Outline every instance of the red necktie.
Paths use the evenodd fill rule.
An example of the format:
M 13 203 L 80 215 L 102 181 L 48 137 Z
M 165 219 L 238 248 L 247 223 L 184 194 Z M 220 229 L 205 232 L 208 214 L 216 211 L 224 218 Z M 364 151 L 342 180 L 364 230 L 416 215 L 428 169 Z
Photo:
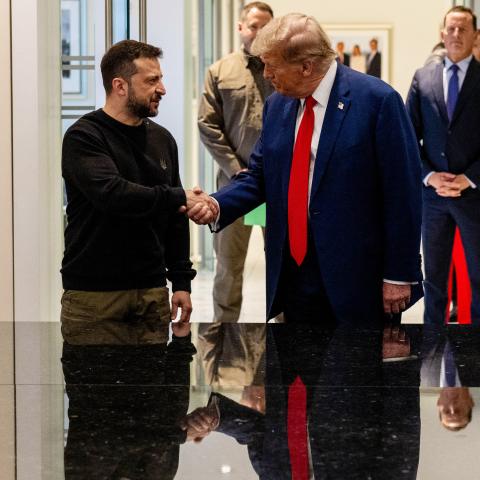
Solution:
M 288 393 L 288 406 L 287 421 L 288 443 L 290 457 L 292 480 L 308 480 L 309 476 L 307 433 L 307 415 L 306 411 L 307 397 L 306 387 L 298 375 L 294 382 L 290 385 Z
M 313 108 L 317 102 L 313 97 L 309 96 L 305 100 L 305 109 L 298 132 L 294 148 L 290 177 L 288 195 L 288 219 L 290 252 L 297 265 L 301 265 L 305 257 L 307 249 L 307 225 L 308 191 L 311 144 L 315 118 Z

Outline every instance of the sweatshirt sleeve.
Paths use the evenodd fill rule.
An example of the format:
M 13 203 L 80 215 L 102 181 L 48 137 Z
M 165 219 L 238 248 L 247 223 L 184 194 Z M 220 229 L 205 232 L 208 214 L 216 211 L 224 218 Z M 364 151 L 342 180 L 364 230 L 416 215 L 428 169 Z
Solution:
M 95 208 L 107 215 L 129 218 L 153 218 L 161 212 L 176 212 L 181 205 L 186 203 L 185 192 L 181 186 L 157 185 L 150 187 L 131 182 L 121 176 L 119 171 L 100 135 L 78 128 L 67 131 L 64 138 L 62 152 L 62 173 L 66 182 L 80 191 Z

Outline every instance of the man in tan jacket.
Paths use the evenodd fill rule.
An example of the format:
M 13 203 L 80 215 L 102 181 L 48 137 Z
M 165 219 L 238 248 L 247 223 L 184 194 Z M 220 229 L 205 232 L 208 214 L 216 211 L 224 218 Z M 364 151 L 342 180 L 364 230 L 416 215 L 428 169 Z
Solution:
M 205 86 L 199 108 L 198 123 L 201 140 L 219 166 L 217 181 L 218 189 L 228 184 L 235 175 L 247 168 L 249 156 L 260 134 L 262 123 L 262 113 L 264 101 L 273 91 L 271 83 L 263 78 L 263 63 L 257 58 L 249 55 L 250 47 L 258 31 L 273 18 L 273 10 L 264 2 L 251 2 L 243 8 L 238 26 L 242 44 L 241 50 L 225 56 L 210 67 L 206 75 Z M 214 236 L 214 247 L 217 259 L 217 266 L 213 289 L 214 315 L 214 322 L 237 322 L 240 314 L 242 299 L 243 271 L 252 227 L 244 225 L 243 217 Z

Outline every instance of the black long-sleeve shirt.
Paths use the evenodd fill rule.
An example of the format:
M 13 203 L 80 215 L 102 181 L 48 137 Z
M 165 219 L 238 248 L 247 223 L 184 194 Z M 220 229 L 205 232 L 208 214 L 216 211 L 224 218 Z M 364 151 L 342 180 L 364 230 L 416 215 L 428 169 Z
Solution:
M 139 126 L 129 126 L 117 121 L 100 109 L 84 116 L 68 129 L 63 140 L 62 169 L 67 195 L 67 226 L 65 232 L 65 249 L 61 272 L 65 289 L 94 291 L 125 290 L 165 286 L 167 277 L 172 283 L 172 289 L 190 291 L 190 281 L 196 275 L 189 258 L 189 237 L 188 218 L 178 212 L 179 207 L 186 204 L 185 193 L 180 182 L 176 142 L 168 131 L 150 120 L 146 120 Z

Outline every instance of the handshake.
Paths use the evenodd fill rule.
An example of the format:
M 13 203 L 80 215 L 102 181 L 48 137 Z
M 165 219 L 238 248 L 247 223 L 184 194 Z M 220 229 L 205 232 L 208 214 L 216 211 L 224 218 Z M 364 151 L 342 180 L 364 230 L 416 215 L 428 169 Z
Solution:
M 186 198 L 186 205 L 180 207 L 179 212 L 186 213 L 191 220 L 200 225 L 205 225 L 214 222 L 218 217 L 219 210 L 218 205 L 214 199 L 204 192 L 200 187 L 196 186 L 191 190 L 185 190 Z

